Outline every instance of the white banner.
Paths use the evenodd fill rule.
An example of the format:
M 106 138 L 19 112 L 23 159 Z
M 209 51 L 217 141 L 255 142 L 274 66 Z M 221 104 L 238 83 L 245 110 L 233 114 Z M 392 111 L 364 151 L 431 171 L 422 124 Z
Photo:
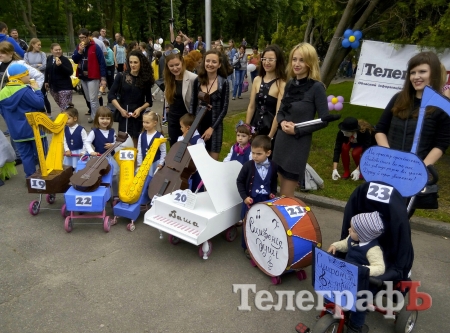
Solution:
M 357 105 L 366 106 L 384 109 L 394 94 L 400 91 L 403 87 L 406 75 L 407 64 L 410 58 L 422 51 L 428 51 L 425 49 L 420 49 L 415 45 L 396 45 L 388 43 L 378 42 L 365 40 L 362 45 L 358 66 L 354 82 L 350 103 Z M 439 53 L 438 57 L 446 68 L 449 75 L 450 73 L 450 49 L 445 49 L 444 53 Z M 450 76 L 447 76 L 447 82 L 450 82 Z

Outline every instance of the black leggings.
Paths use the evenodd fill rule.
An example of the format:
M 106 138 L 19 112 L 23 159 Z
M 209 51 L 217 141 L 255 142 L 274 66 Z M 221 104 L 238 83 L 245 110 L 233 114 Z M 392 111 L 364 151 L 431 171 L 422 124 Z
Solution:
M 51 106 L 47 96 L 47 90 L 45 88 L 45 84 L 42 85 L 41 91 L 44 96 L 44 101 L 45 109 L 47 114 L 51 114 Z
M 180 126 L 180 119 L 183 115 L 174 114 L 170 112 L 168 113 L 167 114 L 168 128 L 169 142 L 170 146 L 172 146 L 177 142 L 178 138 L 178 137 L 183 135 Z

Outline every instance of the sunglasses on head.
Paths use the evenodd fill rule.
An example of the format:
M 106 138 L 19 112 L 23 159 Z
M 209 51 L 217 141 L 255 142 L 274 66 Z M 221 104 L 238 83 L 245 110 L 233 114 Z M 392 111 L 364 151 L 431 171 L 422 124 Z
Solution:
M 181 52 L 176 48 L 174 49 L 165 51 L 164 54 L 166 56 L 170 55 L 171 54 L 177 54 Z

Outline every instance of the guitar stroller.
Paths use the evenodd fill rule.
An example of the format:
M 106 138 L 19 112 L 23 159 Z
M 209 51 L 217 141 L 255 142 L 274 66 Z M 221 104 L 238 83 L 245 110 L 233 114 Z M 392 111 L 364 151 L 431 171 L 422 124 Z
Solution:
M 385 273 L 381 276 L 366 278 L 366 290 L 369 281 L 371 290 L 378 290 L 377 293 L 386 287 L 382 282 L 393 281 L 393 290 L 398 290 L 405 296 L 408 291 L 406 287 L 412 285 L 406 281 L 411 281 L 410 275 L 414 257 L 413 248 L 411 240 L 411 231 L 409 223 L 405 200 L 395 188 L 382 182 L 368 182 L 359 186 L 352 194 L 345 208 L 341 235 L 341 239 L 348 237 L 351 218 L 357 214 L 378 211 L 383 218 L 384 231 L 378 239 L 379 244 L 382 249 L 386 268 Z M 349 321 L 350 311 L 344 312 L 340 319 L 333 316 L 340 306 L 329 301 L 321 312 L 318 320 L 311 331 L 305 324 L 297 324 L 296 331 L 300 333 L 312 332 L 316 333 L 327 332 L 342 333 Z M 393 311 L 395 318 L 395 332 L 412 332 L 417 320 L 418 311 L 414 309 L 408 310 L 405 304 L 400 311 Z M 314 258 L 313 263 L 313 282 L 319 275 L 324 273 Z M 373 310 L 385 314 L 385 310 L 373 305 Z M 344 257 L 342 253 L 336 252 L 337 256 Z M 314 282 L 314 290 L 319 290 Z

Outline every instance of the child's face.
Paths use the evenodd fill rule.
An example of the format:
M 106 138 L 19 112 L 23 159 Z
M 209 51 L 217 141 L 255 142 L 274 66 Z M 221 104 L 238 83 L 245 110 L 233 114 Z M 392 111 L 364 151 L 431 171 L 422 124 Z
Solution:
M 31 76 L 27 75 L 25 76 L 21 78 L 20 77 L 20 81 L 21 81 L 25 84 L 29 84 L 30 82 L 30 77 Z
M 251 147 L 252 155 L 252 160 L 257 163 L 261 163 L 265 161 L 270 155 L 271 154 L 271 150 L 267 151 L 267 152 L 262 148 L 258 147 L 258 148 Z
M 237 137 L 236 139 L 238 144 L 242 147 L 244 147 L 248 143 L 250 136 L 244 133 L 237 132 Z
M 353 226 L 353 224 L 351 221 L 351 225 L 349 229 L 348 228 L 349 234 L 351 239 L 355 241 L 359 241 L 359 238 Z
M 66 122 L 67 126 L 71 127 L 77 123 L 77 118 L 75 117 L 71 117 L 70 115 L 66 115 L 68 116 L 67 123 Z
M 157 124 L 157 121 L 153 120 L 152 118 L 148 116 L 144 116 L 143 119 L 143 128 L 147 131 L 149 131 L 154 130 Z
M 111 121 L 111 118 L 109 117 L 100 117 L 98 118 L 100 129 L 107 129 Z
M 190 126 L 187 126 L 181 122 L 180 123 L 180 128 L 183 134 L 183 136 L 185 136 L 189 130 L 190 128 Z

